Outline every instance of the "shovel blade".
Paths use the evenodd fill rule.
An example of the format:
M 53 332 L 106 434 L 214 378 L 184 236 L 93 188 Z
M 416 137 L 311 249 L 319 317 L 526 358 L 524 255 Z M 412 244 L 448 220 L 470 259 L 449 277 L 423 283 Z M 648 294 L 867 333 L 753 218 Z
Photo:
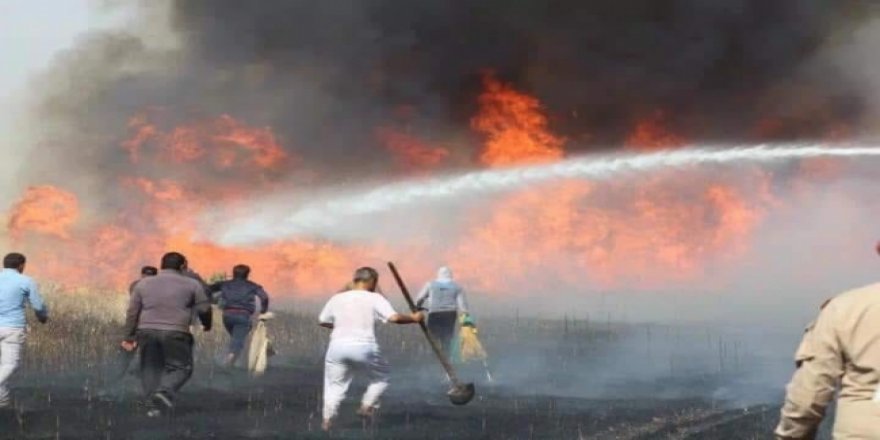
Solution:
M 456 384 L 449 390 L 447 394 L 450 400 L 453 405 L 465 405 L 471 401 L 475 394 L 475 388 L 473 383 L 469 383 L 467 384 Z

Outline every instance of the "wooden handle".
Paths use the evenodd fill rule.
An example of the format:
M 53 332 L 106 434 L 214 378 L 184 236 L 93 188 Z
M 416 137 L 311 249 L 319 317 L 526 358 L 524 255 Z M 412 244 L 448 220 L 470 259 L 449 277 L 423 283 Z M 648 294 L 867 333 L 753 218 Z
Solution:
M 440 348 L 439 344 L 426 327 L 424 320 L 419 322 L 420 327 L 427 339 L 434 353 L 442 365 L 454 385 L 459 385 L 459 381 L 454 369 Z M 410 309 L 413 313 L 417 312 L 417 308 L 413 300 L 396 267 L 392 262 L 388 262 L 388 266 L 394 277 Z

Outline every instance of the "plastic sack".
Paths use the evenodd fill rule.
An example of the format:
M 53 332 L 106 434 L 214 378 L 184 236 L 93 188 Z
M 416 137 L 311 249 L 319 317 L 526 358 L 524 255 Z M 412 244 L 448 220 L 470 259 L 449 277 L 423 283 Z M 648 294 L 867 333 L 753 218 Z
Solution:
M 453 343 L 452 352 L 454 361 L 460 363 L 465 363 L 475 361 L 482 361 L 487 360 L 488 356 L 479 339 L 477 329 L 472 318 L 469 314 L 463 314 L 460 319 L 460 327 L 458 332 L 458 336 Z
M 259 377 L 264 373 L 268 365 L 268 358 L 275 353 L 268 338 L 267 331 L 266 322 L 275 316 L 270 313 L 261 315 L 255 327 L 251 333 L 247 346 L 247 368 L 250 375 L 254 377 Z

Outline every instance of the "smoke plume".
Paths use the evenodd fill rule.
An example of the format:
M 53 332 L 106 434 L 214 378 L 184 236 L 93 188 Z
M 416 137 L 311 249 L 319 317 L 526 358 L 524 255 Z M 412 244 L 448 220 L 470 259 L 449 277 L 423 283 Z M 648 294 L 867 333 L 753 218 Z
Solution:
M 816 57 L 836 31 L 854 26 L 849 3 L 822 1 L 690 0 L 662 1 L 630 0 L 616 3 L 484 1 L 466 4 L 372 0 L 353 5 L 336 2 L 270 0 L 246 4 L 232 0 L 143 2 L 130 29 L 85 36 L 59 58 L 35 91 L 42 136 L 35 153 L 41 157 L 34 173 L 42 179 L 89 175 L 81 185 L 92 188 L 128 161 L 118 146 L 129 118 L 147 108 L 162 109 L 166 125 L 229 113 L 253 125 L 273 127 L 284 147 L 299 156 L 326 181 L 334 171 L 363 176 L 389 169 L 376 128 L 390 126 L 430 143 L 455 149 L 451 164 L 466 165 L 475 153 L 467 122 L 476 111 L 481 72 L 489 68 L 519 88 L 533 92 L 550 111 L 553 128 L 571 139 L 574 150 L 623 143 L 639 119 L 656 117 L 687 139 L 735 140 L 817 138 L 841 126 L 856 130 L 864 114 L 866 98 L 850 74 L 832 63 L 816 63 Z

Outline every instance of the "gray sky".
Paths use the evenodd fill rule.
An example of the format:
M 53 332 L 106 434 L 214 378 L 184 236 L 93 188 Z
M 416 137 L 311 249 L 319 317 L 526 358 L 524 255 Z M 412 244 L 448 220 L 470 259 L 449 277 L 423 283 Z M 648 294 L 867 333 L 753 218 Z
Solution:
M 28 79 L 49 65 L 55 53 L 73 46 L 76 36 L 86 31 L 107 27 L 119 19 L 99 9 L 95 0 L 0 0 L 0 53 L 2 57 L 2 67 L 0 71 L 0 121 L 0 152 L 5 158 L 0 164 L 0 188 L 8 191 L 0 190 L 0 213 L 4 211 L 15 191 L 13 176 L 20 163 L 15 159 L 22 157 L 21 150 L 28 147 L 27 135 L 20 130 L 24 113 L 24 103 L 28 88 L 36 85 L 28 84 Z
M 24 87 L 29 76 L 45 67 L 57 51 L 71 46 L 77 35 L 91 28 L 107 24 L 107 19 L 100 20 L 93 1 L 87 0 L 3 0 L 0 5 L 0 51 L 3 55 L 3 67 L 0 71 L 0 99 L 4 99 L 4 104 Z

